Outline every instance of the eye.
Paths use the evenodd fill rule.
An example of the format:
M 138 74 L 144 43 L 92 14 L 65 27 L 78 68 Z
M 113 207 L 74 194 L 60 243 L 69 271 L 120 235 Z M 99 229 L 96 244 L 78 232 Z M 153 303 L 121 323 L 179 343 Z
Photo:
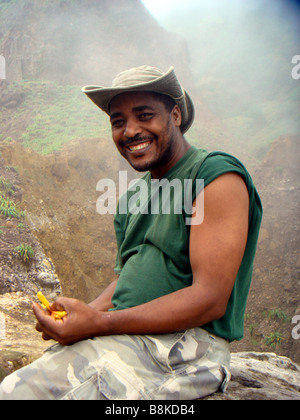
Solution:
M 117 120 L 113 120 L 111 123 L 111 126 L 114 128 L 118 128 L 122 126 L 124 122 L 122 119 L 115 119 Z
M 139 115 L 139 119 L 142 121 L 147 121 L 152 119 L 154 115 L 153 113 L 144 113 L 146 112 L 143 113 Z

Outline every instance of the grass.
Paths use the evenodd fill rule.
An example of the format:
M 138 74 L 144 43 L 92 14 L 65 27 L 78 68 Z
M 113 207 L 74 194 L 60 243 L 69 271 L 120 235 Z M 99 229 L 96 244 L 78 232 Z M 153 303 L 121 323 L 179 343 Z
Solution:
M 22 217 L 24 217 L 24 212 L 20 211 L 17 207 L 15 203 L 7 197 L 5 197 L 0 191 L 0 216 L 4 217 L 5 218 L 14 218 L 18 219 Z
M 291 318 L 283 311 L 279 309 L 273 309 L 269 311 L 268 315 L 269 319 L 278 320 L 283 323 L 286 323 L 291 321 Z
M 60 150 L 63 144 L 81 138 L 98 138 L 110 136 L 110 128 L 108 120 L 104 113 L 93 104 L 81 91 L 80 86 L 63 86 L 51 81 L 31 81 L 30 80 L 12 83 L 8 88 L 12 90 L 22 91 L 24 95 L 24 101 L 23 106 L 18 109 L 16 119 L 28 119 L 29 123 L 26 128 L 21 137 L 24 146 L 33 150 L 41 154 L 48 154 Z
M 24 213 L 18 209 L 16 204 L 15 203 L 10 197 L 15 192 L 15 188 L 12 183 L 2 176 L 0 178 L 0 217 L 9 218 L 16 218 L 18 219 L 24 216 Z
M 266 336 L 265 339 L 265 344 L 273 349 L 276 349 L 277 346 L 283 343 L 283 337 L 281 333 L 279 332 L 273 332 Z
M 23 244 L 18 246 L 13 250 L 18 253 L 25 263 L 28 263 L 30 259 L 34 257 L 34 251 L 31 245 L 25 244 Z

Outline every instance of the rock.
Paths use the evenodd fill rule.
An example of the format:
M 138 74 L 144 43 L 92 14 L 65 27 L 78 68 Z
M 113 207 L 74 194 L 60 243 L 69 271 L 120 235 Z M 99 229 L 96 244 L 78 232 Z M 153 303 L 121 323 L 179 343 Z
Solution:
M 40 284 L 47 285 L 51 285 L 58 284 L 59 282 L 57 279 L 56 280 L 52 274 L 53 273 L 46 272 L 42 272 L 37 275 L 37 279 Z
M 6 369 L 0 366 L 0 384 L 4 378 L 8 375 L 9 375 L 10 372 Z
M 7 228 L 14 228 L 14 226 L 13 222 L 9 221 L 7 221 L 5 225 Z
M 232 378 L 225 394 L 219 393 L 205 399 L 209 400 L 300 400 L 300 367 L 288 358 L 279 356 L 273 353 L 244 352 L 232 354 L 231 368 Z
M 44 267 L 48 270 L 52 270 L 52 267 L 50 262 L 48 261 L 50 260 L 44 259 L 42 263 Z

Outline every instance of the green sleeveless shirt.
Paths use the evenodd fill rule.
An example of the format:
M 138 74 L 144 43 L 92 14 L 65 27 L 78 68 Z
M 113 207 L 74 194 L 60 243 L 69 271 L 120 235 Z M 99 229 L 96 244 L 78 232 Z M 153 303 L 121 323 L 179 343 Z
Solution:
M 229 172 L 239 173 L 246 183 L 250 197 L 249 220 L 249 231 L 246 249 L 224 317 L 201 327 L 218 336 L 232 341 L 242 339 L 244 331 L 244 315 L 253 269 L 253 265 L 262 216 L 262 205 L 251 178 L 244 166 L 234 157 L 221 152 L 208 153 L 192 146 L 184 156 L 165 176 L 159 185 L 156 180 L 151 180 L 151 173 L 147 174 L 133 185 L 120 199 L 114 221 L 118 250 L 115 271 L 120 277 L 112 301 L 115 311 L 137 306 L 173 292 L 192 285 L 193 277 L 189 259 L 189 244 L 191 205 L 201 190 L 219 176 Z

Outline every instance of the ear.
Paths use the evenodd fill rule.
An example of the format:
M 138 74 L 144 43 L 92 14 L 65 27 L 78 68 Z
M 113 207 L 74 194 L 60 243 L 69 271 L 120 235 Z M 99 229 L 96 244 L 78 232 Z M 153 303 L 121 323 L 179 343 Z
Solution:
M 182 116 L 181 111 L 178 105 L 176 105 L 173 109 L 171 115 L 172 113 L 172 116 L 175 126 L 180 127 L 182 123 Z

